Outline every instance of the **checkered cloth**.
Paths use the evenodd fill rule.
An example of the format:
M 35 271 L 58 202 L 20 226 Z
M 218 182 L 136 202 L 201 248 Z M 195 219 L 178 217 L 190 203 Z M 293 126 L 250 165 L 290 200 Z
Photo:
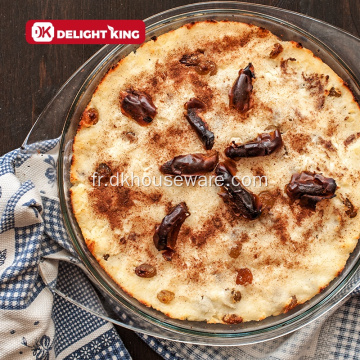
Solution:
M 89 281 L 79 266 L 80 262 L 71 246 L 62 221 L 57 194 L 56 177 L 57 139 L 34 146 L 25 153 L 20 150 L 16 150 L 4 156 L 0 160 L 0 347 L 0 356 L 2 360 L 34 359 L 38 360 L 57 359 L 107 359 L 131 359 L 117 333 L 111 324 L 81 309 L 60 297 L 53 295 L 49 288 L 55 287 L 72 298 L 98 311 L 102 311 L 101 302 Z M 35 151 L 31 156 L 30 151 Z
M 131 359 L 128 352 L 111 324 L 95 316 L 58 296 L 54 296 L 50 289 L 56 288 L 75 300 L 99 312 L 104 312 L 100 299 L 86 276 L 64 228 L 57 195 L 56 175 L 57 145 L 59 140 L 51 140 L 33 146 L 25 152 L 19 149 L 0 158 L 0 356 L 1 360 L 34 359 L 38 360 L 53 359 Z M 237 347 L 210 347 L 190 345 L 157 339 L 146 335 L 138 334 L 148 345 L 165 359 L 176 360 L 185 359 L 238 360 L 266 359 L 271 360 L 314 359 L 360 359 L 360 299 L 358 290 L 338 307 L 299 331 L 275 340 L 253 345 Z M 129 319 L 114 303 L 113 308 L 125 322 Z

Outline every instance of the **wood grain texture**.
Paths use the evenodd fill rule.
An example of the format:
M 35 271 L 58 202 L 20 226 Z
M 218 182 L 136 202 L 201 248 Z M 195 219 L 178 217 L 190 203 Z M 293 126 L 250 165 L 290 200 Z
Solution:
M 0 0 L 0 20 L 1 24 L 0 39 L 0 63 L 1 89 L 0 93 L 1 129 L 0 154 L 5 153 L 21 145 L 24 138 L 39 114 L 60 87 L 74 71 L 94 53 L 99 49 L 100 45 L 28 45 L 24 37 L 26 20 L 35 19 L 143 19 L 159 12 L 175 7 L 196 2 L 183 0 L 109 0 L 105 1 L 93 0 L 49 0 L 45 1 L 33 0 Z M 249 2 L 275 6 L 305 14 L 320 19 L 360 37 L 360 0 L 258 0 Z M 118 327 L 118 331 L 134 360 L 143 359 L 149 360 L 162 359 L 139 339 L 135 333 Z

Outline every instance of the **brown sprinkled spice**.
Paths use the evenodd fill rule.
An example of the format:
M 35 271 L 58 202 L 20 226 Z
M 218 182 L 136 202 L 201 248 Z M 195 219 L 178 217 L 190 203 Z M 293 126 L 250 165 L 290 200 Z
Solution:
M 155 229 L 155 233 L 153 237 L 154 244 L 157 249 L 166 251 L 166 257 L 170 259 L 174 251 L 178 234 L 182 225 L 188 216 L 190 216 L 187 206 L 184 201 L 176 206 L 171 210 L 169 214 L 164 217 L 160 225 L 157 225 Z
M 103 258 L 106 262 L 110 256 L 109 254 L 104 254 L 103 257 Z
M 224 231 L 224 220 L 221 215 L 216 212 L 212 216 L 207 219 L 202 225 L 200 231 L 192 231 L 189 227 L 185 227 L 184 236 L 186 233 L 186 237 L 191 239 L 192 243 L 198 248 L 208 245 L 209 246 L 215 242 L 221 232 Z
M 226 314 L 222 319 L 224 323 L 231 325 L 235 324 L 239 324 L 243 322 L 243 318 L 235 314 Z
M 200 75 L 204 75 L 208 74 L 211 76 L 215 75 L 217 72 L 217 65 L 212 61 L 206 59 L 204 55 L 204 51 L 199 49 L 197 52 L 191 54 L 187 54 L 183 55 L 179 62 L 184 65 L 188 67 L 194 67 L 196 72 Z
M 152 122 L 154 118 L 157 113 L 157 109 L 152 100 L 151 96 L 144 92 L 139 91 L 131 89 L 129 89 L 120 93 L 120 102 L 121 110 L 124 115 L 133 119 L 137 121 L 141 125 L 147 125 Z
M 347 137 L 344 141 L 344 144 L 346 147 L 353 142 L 356 138 L 355 134 L 351 134 L 351 135 Z
M 118 186 L 101 186 L 99 187 L 95 187 L 91 193 L 90 192 L 91 201 L 93 204 L 93 208 L 99 213 L 107 217 L 109 221 L 111 228 L 113 229 L 117 228 L 122 229 L 122 223 L 124 218 L 129 212 L 131 208 L 135 205 L 134 201 L 134 191 L 130 188 Z
M 271 59 L 275 59 L 283 50 L 283 46 L 279 43 L 275 43 L 277 44 L 274 44 L 274 47 L 270 53 L 270 57 Z
M 244 268 L 237 270 L 236 284 L 238 285 L 242 285 L 246 286 L 247 285 L 252 284 L 253 278 L 253 276 L 251 270 L 247 268 Z
M 344 140 L 344 144 L 346 147 L 352 143 L 353 142 L 360 137 L 360 131 L 359 133 L 353 134 L 352 134 L 349 136 Z
M 160 171 L 165 174 L 175 175 L 182 176 L 191 176 L 202 175 L 207 173 L 213 171 L 218 162 L 218 152 L 212 155 L 202 154 L 196 154 L 180 155 L 165 163 L 160 167 Z
M 232 247 L 231 248 L 229 254 L 230 257 L 234 259 L 236 259 L 240 254 L 242 249 L 242 245 L 241 244 L 237 244 Z
M 228 147 L 225 150 L 225 155 L 230 158 L 236 160 L 245 157 L 249 157 L 266 156 L 271 154 L 278 149 L 283 145 L 283 143 L 280 131 L 277 128 L 274 132 L 259 134 L 255 139 L 247 143 L 243 144 L 237 144 L 234 142 Z
M 162 193 L 156 192 L 152 193 L 150 193 L 149 196 L 150 200 L 154 203 L 158 203 L 161 199 L 162 197 Z
M 332 152 L 336 152 L 336 149 L 332 143 L 331 140 L 327 140 L 323 139 L 320 135 L 318 138 L 318 142 L 323 146 L 324 146 L 324 148 Z
M 82 115 L 80 124 L 85 126 L 88 127 L 89 127 L 96 124 L 98 122 L 99 118 L 99 114 L 97 109 L 95 108 L 89 108 L 84 111 Z
M 155 267 L 149 264 L 148 264 L 145 263 L 140 265 L 135 268 L 135 274 L 140 277 L 147 278 L 151 278 L 155 276 L 157 272 Z
M 344 201 L 344 205 L 349 209 L 344 212 L 351 218 L 353 218 L 357 216 L 357 210 L 348 198 L 347 197 Z
M 128 236 L 128 240 L 132 241 L 136 241 L 138 238 L 138 234 L 137 234 L 134 232 L 130 232 Z
M 329 92 L 328 96 L 335 97 L 341 97 L 341 91 L 338 90 L 333 87 L 329 90 Z
M 263 38 L 267 36 L 270 32 L 269 30 L 263 27 L 259 27 L 257 33 L 260 38 Z
M 293 200 L 300 199 L 300 205 L 315 210 L 317 203 L 322 200 L 326 199 L 330 199 L 335 197 L 335 193 L 337 186 L 335 180 L 331 178 L 327 178 L 319 174 L 308 172 L 303 172 L 299 174 L 297 173 L 293 175 L 290 182 L 286 187 L 286 192 L 289 197 Z
M 314 73 L 312 74 L 308 74 L 302 73 L 302 77 L 305 82 L 306 88 L 309 92 L 316 102 L 317 109 L 321 109 L 324 105 L 326 97 L 325 93 L 326 95 L 325 88 L 328 83 L 329 77 L 328 75 Z
M 186 118 L 192 127 L 195 131 L 207 150 L 211 150 L 214 144 L 215 137 L 213 132 L 210 131 L 208 125 L 202 117 L 201 112 L 205 111 L 206 105 L 200 100 L 196 98 L 191 98 L 185 105 L 186 112 L 185 115 Z
M 135 142 L 137 138 L 135 132 L 131 131 L 125 131 L 127 132 L 123 132 L 124 137 L 131 143 L 134 143 Z
M 311 144 L 311 138 L 308 134 L 304 133 L 290 133 L 288 136 L 289 140 L 289 144 L 293 150 L 301 154 L 305 153 L 308 145 Z
M 272 224 L 271 229 L 275 232 L 277 236 L 283 244 L 291 242 L 291 237 L 288 230 L 289 228 L 289 219 L 288 217 L 285 213 L 284 215 L 275 217 Z
M 239 75 L 229 92 L 229 104 L 230 108 L 234 108 L 242 113 L 247 112 L 253 105 L 254 100 L 253 99 L 252 92 L 253 90 L 252 79 L 255 78 L 254 69 L 253 65 L 250 62 L 247 67 L 239 71 Z
M 291 61 L 296 61 L 296 59 L 294 58 L 289 58 L 287 59 L 281 60 L 280 63 L 280 67 L 284 74 L 288 74 L 287 70 L 288 68 L 288 62 Z
M 163 303 L 166 304 L 170 303 L 173 299 L 174 299 L 175 295 L 173 292 L 166 290 L 161 290 L 157 295 L 158 300 Z

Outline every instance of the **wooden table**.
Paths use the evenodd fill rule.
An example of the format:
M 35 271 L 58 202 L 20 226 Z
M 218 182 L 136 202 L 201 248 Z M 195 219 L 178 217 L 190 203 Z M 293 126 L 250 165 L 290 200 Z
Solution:
M 28 45 L 25 40 L 25 22 L 30 19 L 143 19 L 170 8 L 196 2 L 191 0 L 108 0 L 104 1 L 94 0 L 54 0 L 50 1 L 28 0 L 0 0 L 0 19 L 1 23 L 0 38 L 0 58 L 1 88 L 0 97 L 1 129 L 0 154 L 3 154 L 21 145 L 22 141 L 42 110 L 55 94 L 60 87 L 74 71 L 94 53 L 99 49 L 101 45 Z M 299 12 L 320 19 L 360 37 L 360 0 L 256 0 L 251 2 L 275 6 Z M 136 335 L 130 331 L 118 328 L 120 335 L 134 360 L 142 359 L 151 360 L 162 358 L 145 345 Z

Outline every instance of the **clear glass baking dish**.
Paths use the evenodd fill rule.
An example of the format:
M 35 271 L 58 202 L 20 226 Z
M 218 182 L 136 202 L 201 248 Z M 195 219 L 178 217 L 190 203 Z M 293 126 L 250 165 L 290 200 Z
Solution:
M 58 137 L 61 133 L 58 166 L 58 182 L 60 202 L 65 224 L 71 240 L 91 279 L 98 289 L 105 308 L 104 312 L 73 300 L 57 289 L 51 289 L 57 294 L 97 315 L 121 326 L 146 334 L 172 340 L 198 344 L 230 346 L 255 343 L 275 338 L 290 333 L 313 321 L 331 309 L 346 298 L 354 289 L 360 281 L 360 243 L 351 256 L 342 274 L 336 279 L 322 292 L 306 303 L 285 314 L 258 322 L 252 322 L 236 325 L 207 324 L 203 322 L 193 322 L 170 319 L 161 313 L 143 305 L 123 292 L 103 270 L 89 252 L 82 237 L 81 232 L 72 213 L 68 195 L 70 186 L 69 174 L 72 152 L 72 143 L 77 127 L 80 115 L 90 99 L 95 88 L 109 68 L 137 47 L 132 45 L 106 45 L 84 64 L 64 85 L 42 113 L 27 137 L 22 148 L 24 152 L 31 153 L 32 143 Z M 146 19 L 147 39 L 159 35 L 189 22 L 210 19 L 221 20 L 225 19 L 249 23 L 264 27 L 285 40 L 298 41 L 311 50 L 326 63 L 349 84 L 356 98 L 360 99 L 360 70 L 357 66 L 360 55 L 360 40 L 349 34 L 328 24 L 303 15 L 272 7 L 238 2 L 209 2 L 189 5 L 169 10 Z

